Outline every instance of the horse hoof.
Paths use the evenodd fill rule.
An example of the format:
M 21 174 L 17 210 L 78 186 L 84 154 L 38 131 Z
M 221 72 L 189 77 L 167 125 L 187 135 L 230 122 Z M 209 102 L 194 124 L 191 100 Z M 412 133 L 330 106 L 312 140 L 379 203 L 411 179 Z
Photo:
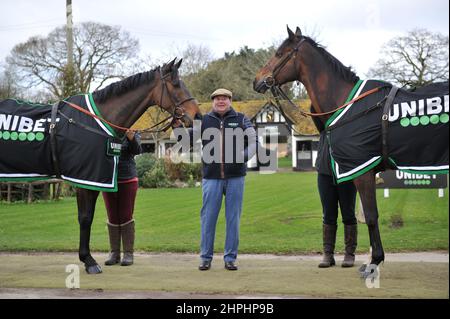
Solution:
M 366 271 L 360 273 L 361 277 L 361 279 L 365 280 L 366 279 L 368 278 L 371 273 L 369 272 L 364 272 Z
M 363 264 L 359 269 L 360 274 L 362 279 L 365 279 L 373 277 L 378 275 L 378 265 L 374 264 L 366 265 L 368 264 Z
M 85 267 L 87 273 L 90 274 L 97 274 L 102 273 L 102 269 L 97 263 L 96 265 L 88 266 Z
M 358 270 L 361 274 L 362 275 L 365 271 L 367 267 L 367 264 L 362 264 Z

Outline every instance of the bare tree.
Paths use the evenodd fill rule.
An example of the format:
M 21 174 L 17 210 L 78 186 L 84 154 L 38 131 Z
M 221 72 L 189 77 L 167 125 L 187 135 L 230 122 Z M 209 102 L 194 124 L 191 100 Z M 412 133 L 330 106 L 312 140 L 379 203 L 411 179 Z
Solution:
M 44 86 L 56 97 L 61 99 L 73 93 L 88 92 L 94 87 L 96 89 L 102 86 L 108 79 L 120 77 L 124 74 L 128 62 L 136 56 L 138 49 L 138 41 L 132 38 L 128 32 L 122 30 L 118 27 L 92 22 L 86 22 L 74 27 L 74 76 L 67 76 L 67 62 L 66 27 L 61 27 L 54 30 L 46 37 L 35 36 L 25 42 L 15 46 L 6 60 L 9 65 L 15 68 L 20 82 L 27 88 Z M 66 82 L 67 78 L 74 78 L 74 83 L 68 86 Z
M 1 73 L 0 74 L 0 99 L 3 99 L 13 97 L 17 97 L 19 92 L 14 75 L 11 71 L 6 69 L 2 70 L 0 69 Z
M 383 46 L 381 53 L 383 57 L 379 59 L 375 66 L 369 70 L 368 76 L 374 78 L 389 81 L 402 86 L 419 87 L 437 81 L 447 80 L 449 76 L 449 37 L 441 35 L 440 33 L 432 33 L 423 29 L 416 29 L 411 31 L 405 36 L 395 37 Z
M 210 49 L 205 46 L 192 44 L 188 44 L 184 49 L 178 50 L 178 56 L 183 59 L 183 63 L 179 72 L 183 75 L 195 74 L 202 70 L 206 69 L 208 65 L 213 59 L 213 55 Z

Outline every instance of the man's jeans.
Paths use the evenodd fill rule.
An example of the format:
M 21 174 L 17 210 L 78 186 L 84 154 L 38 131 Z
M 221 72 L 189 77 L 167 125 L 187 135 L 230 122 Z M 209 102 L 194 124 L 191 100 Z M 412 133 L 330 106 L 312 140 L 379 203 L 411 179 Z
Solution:
M 201 211 L 201 252 L 200 256 L 203 261 L 209 261 L 213 259 L 215 232 L 219 212 L 221 208 L 223 195 L 225 195 L 226 238 L 225 242 L 224 259 L 225 262 L 235 261 L 237 257 L 239 238 L 239 229 L 243 198 L 244 184 L 245 176 L 237 177 L 225 179 L 203 179 L 202 183 L 203 199 L 203 205 Z

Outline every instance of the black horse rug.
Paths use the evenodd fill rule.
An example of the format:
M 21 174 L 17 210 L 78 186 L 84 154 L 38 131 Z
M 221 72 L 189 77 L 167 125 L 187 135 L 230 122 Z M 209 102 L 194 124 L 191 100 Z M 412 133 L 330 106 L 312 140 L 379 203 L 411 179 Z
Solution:
M 357 83 L 346 101 L 350 101 L 365 92 L 378 87 L 382 87 L 379 91 L 363 98 L 334 113 L 326 123 L 327 135 L 332 168 L 338 183 L 354 179 L 383 162 L 387 168 L 422 174 L 441 174 L 448 173 L 449 164 L 449 81 L 430 85 L 413 91 L 395 88 L 390 84 L 385 82 L 372 80 L 365 80 Z M 389 94 L 393 99 L 389 104 Z
M 34 104 L 27 102 L 10 99 L 0 101 L 0 181 L 30 181 L 57 177 L 67 181 L 75 186 L 102 191 L 117 191 L 117 168 L 120 145 L 112 128 L 98 120 L 71 107 L 61 100 L 58 104 L 54 129 L 54 148 L 52 147 L 50 134 L 52 105 Z M 69 97 L 66 101 L 79 105 L 93 114 L 100 115 L 90 94 Z M 52 154 L 53 149 L 57 150 Z

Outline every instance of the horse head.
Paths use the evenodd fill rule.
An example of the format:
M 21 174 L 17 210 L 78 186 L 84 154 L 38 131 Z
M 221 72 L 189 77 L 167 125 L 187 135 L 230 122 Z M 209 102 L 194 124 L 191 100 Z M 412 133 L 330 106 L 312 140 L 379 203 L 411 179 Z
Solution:
M 172 126 L 174 128 L 184 125 L 189 127 L 193 125 L 193 121 L 197 119 L 201 119 L 201 113 L 197 101 L 192 96 L 182 80 L 180 78 L 178 70 L 182 62 L 181 58 L 177 63 L 175 59 L 159 68 L 158 77 L 159 75 L 159 82 L 157 86 L 156 92 L 160 92 L 158 97 L 157 95 L 155 99 L 158 105 L 173 115 Z
M 304 40 L 301 30 L 297 27 L 296 32 L 291 31 L 289 27 L 287 27 L 288 37 L 279 47 L 274 54 L 269 60 L 264 67 L 259 70 L 253 84 L 254 90 L 260 93 L 265 93 L 270 88 L 275 85 L 281 85 L 292 81 L 299 80 L 299 67 L 296 62 L 299 49 Z

